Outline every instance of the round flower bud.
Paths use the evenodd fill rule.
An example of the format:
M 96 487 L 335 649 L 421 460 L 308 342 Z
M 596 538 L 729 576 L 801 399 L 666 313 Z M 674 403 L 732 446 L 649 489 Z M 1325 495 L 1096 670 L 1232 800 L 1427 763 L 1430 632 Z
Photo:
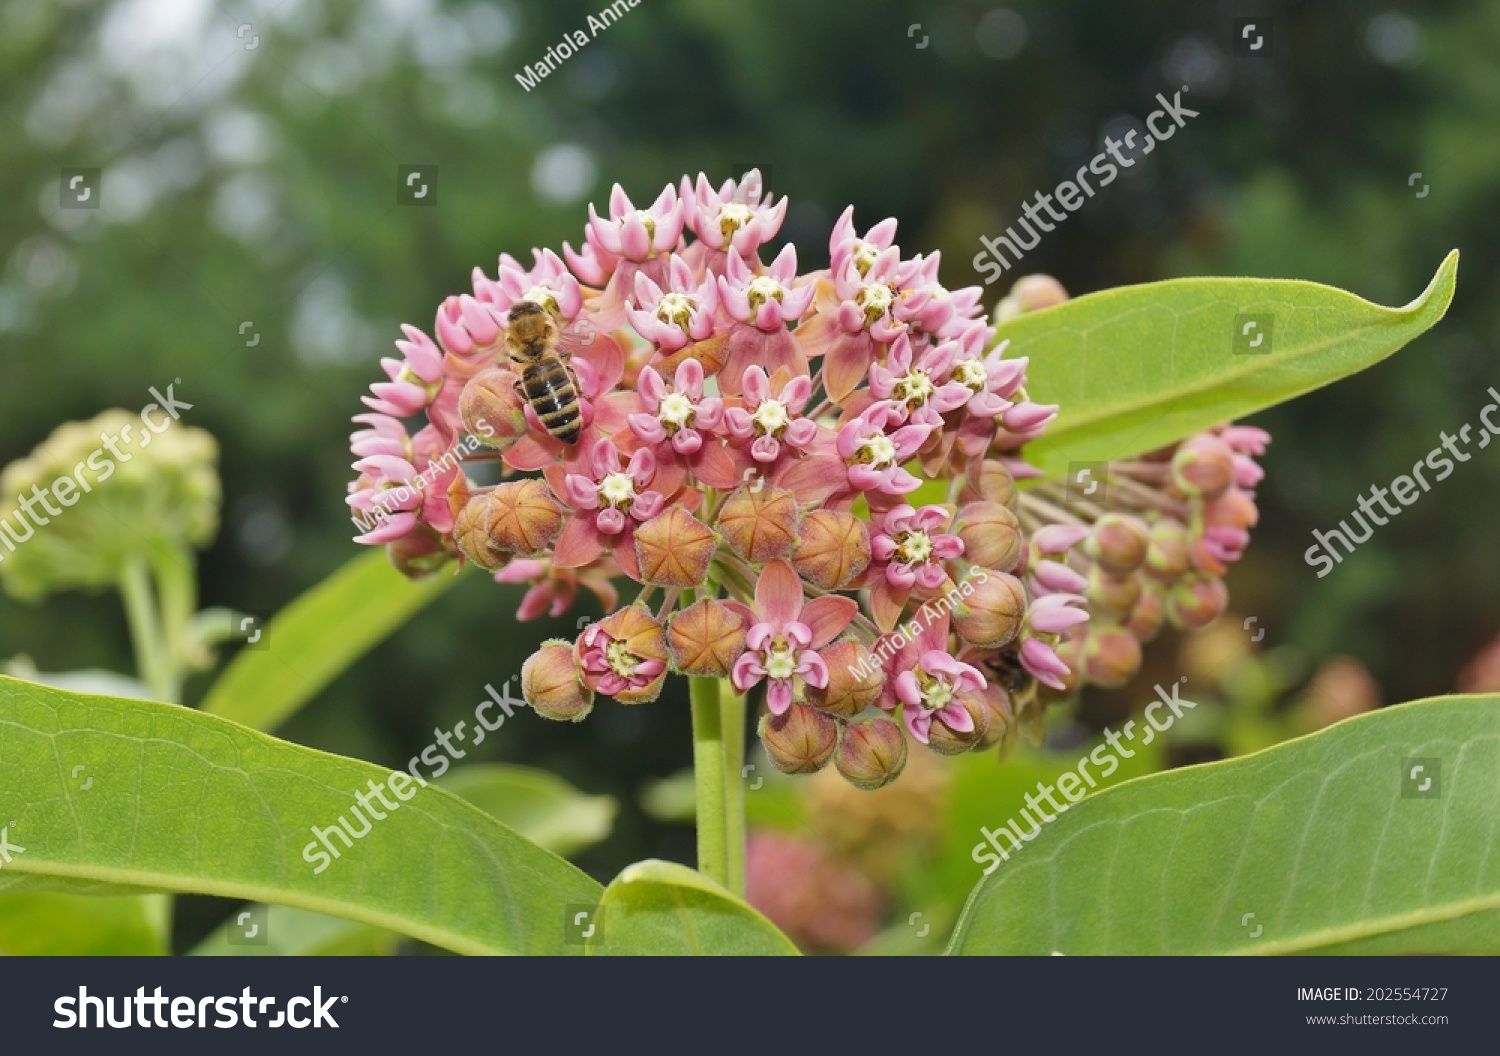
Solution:
M 1141 642 L 1150 642 L 1157 636 L 1164 622 L 1166 614 L 1166 588 L 1157 582 L 1148 579 L 1143 584 L 1141 593 L 1124 626 Z
M 483 370 L 465 384 L 459 399 L 459 415 L 467 431 L 482 444 L 500 450 L 506 450 L 528 432 L 528 424 L 525 415 L 525 405 L 515 388 L 516 376 L 509 370 L 496 367 Z
M 1054 277 L 1039 273 L 1021 277 L 1013 286 L 1009 294 L 998 303 L 994 315 L 994 320 L 997 324 L 1027 313 L 1064 303 L 1070 298 L 1064 288 Z
M 668 654 L 665 633 L 661 625 L 643 605 L 630 605 L 586 627 L 574 645 L 574 655 L 584 684 L 588 689 L 613 698 L 623 704 L 649 703 L 658 697 L 666 675 Z
M 680 506 L 670 506 L 661 513 L 642 524 L 635 532 L 635 546 L 643 583 L 675 588 L 691 588 L 704 582 L 716 548 L 715 536 L 708 526 Z
M 934 714 L 928 733 L 928 747 L 942 755 L 956 755 L 978 747 L 987 734 L 991 708 L 982 692 L 962 692 L 954 696 L 953 700 L 959 703 L 973 720 L 973 728 L 966 732 L 955 731 L 945 723 L 941 712 Z
M 830 716 L 805 704 L 793 702 L 781 716 L 766 714 L 759 723 L 758 732 L 769 759 L 781 771 L 790 774 L 813 773 L 823 768 L 831 758 L 839 743 L 839 724 Z
M 1140 567 L 1146 559 L 1150 541 L 1149 530 L 1145 523 L 1138 518 L 1114 513 L 1106 513 L 1099 517 L 1083 546 L 1084 552 L 1093 559 L 1107 572 L 1120 576 L 1128 575 Z
M 955 518 L 954 531 L 963 542 L 965 557 L 979 565 L 1004 572 L 1010 572 L 1019 561 L 1022 549 L 1019 522 L 1015 514 L 1006 506 L 992 501 L 975 501 L 962 507 Z
M 848 513 L 822 509 L 812 511 L 803 517 L 792 557 L 794 567 L 802 578 L 823 590 L 837 590 L 847 585 L 867 567 L 871 558 L 871 542 L 867 522 Z
M 671 618 L 668 628 L 668 640 L 671 659 L 677 672 L 691 676 L 726 677 L 744 649 L 746 630 L 743 618 L 722 601 L 705 598 L 678 612 Z
M 1190 562 L 1190 539 L 1187 527 L 1178 519 L 1164 516 L 1152 524 L 1149 531 L 1150 540 L 1147 553 L 1146 567 L 1150 574 L 1160 580 L 1167 582 L 1174 581 L 1188 570 Z
M 965 484 L 959 495 L 960 502 L 988 501 L 997 503 L 1014 511 L 1019 503 L 1019 496 L 1014 479 L 1004 464 L 995 460 L 971 460 L 966 471 Z
M 953 627 L 964 641 L 983 649 L 999 648 L 1013 640 L 1021 625 L 1027 609 L 1027 596 L 1023 585 L 1017 578 L 1004 572 L 984 571 L 982 575 L 969 576 L 960 583 L 961 596 L 952 611 Z M 972 587 L 972 591 L 964 592 L 965 587 Z
M 1233 483 L 1234 475 L 1233 451 L 1220 437 L 1206 433 L 1191 437 L 1180 445 L 1172 460 L 1172 482 L 1187 496 L 1211 499 L 1222 493 Z
M 971 750 L 978 751 L 989 748 L 1000 742 L 1014 723 L 1014 713 L 1010 695 L 1004 687 L 994 682 L 987 682 L 981 694 L 988 708 L 987 724 L 983 735 Z
M 1258 523 L 1259 513 L 1254 501 L 1248 493 L 1237 488 L 1231 488 L 1215 498 L 1204 503 L 1202 514 L 1203 523 L 1207 526 L 1216 527 L 1229 527 L 1247 530 Z
M 1227 605 L 1228 597 L 1227 588 L 1221 579 L 1189 574 L 1172 587 L 1167 599 L 1167 613 L 1173 624 L 1181 629 L 1194 630 L 1205 626 L 1222 613 Z
M 420 579 L 435 573 L 452 560 L 454 555 L 442 536 L 427 526 L 418 524 L 417 528 L 386 545 L 387 555 L 393 566 L 403 575 L 411 579 Z
M 1090 683 L 1105 688 L 1118 688 L 1126 684 L 1139 670 L 1142 658 L 1140 644 L 1133 634 L 1120 627 L 1091 628 L 1085 640 L 1081 656 L 1083 675 Z
M 491 546 L 502 551 L 511 551 L 530 556 L 540 555 L 550 547 L 561 531 L 565 517 L 564 511 L 554 499 L 546 484 L 536 478 L 499 484 L 488 496 L 490 508 L 489 534 Z
M 555 639 L 544 642 L 541 648 L 524 662 L 521 675 L 522 692 L 525 700 L 542 717 L 560 721 L 580 721 L 592 710 L 593 694 L 580 680 L 572 646 L 565 641 Z
M 889 719 L 879 718 L 872 721 L 848 725 L 839 744 L 835 761 L 836 769 L 849 783 L 862 790 L 872 791 L 893 782 L 903 771 L 908 757 L 907 740 L 900 726 Z
M 1142 592 L 1141 576 L 1133 573 L 1122 576 L 1112 575 L 1095 564 L 1088 572 L 1088 585 L 1085 594 L 1092 607 L 1122 618 L 1127 617 L 1133 609 Z
M 455 517 L 452 531 L 453 539 L 466 558 L 487 571 L 497 571 L 508 563 L 511 555 L 496 548 L 491 540 L 490 527 L 492 516 L 492 507 L 489 495 L 479 495 L 470 499 L 459 511 Z
M 792 492 L 771 487 L 763 487 L 758 491 L 742 485 L 729 496 L 719 512 L 717 527 L 724 538 L 738 554 L 757 564 L 790 554 L 798 539 L 798 508 Z
M 830 673 L 826 687 L 807 686 L 808 703 L 827 712 L 846 718 L 857 715 L 879 698 L 884 682 L 881 665 L 863 645 L 856 641 L 846 638 L 835 642 L 818 652 Z

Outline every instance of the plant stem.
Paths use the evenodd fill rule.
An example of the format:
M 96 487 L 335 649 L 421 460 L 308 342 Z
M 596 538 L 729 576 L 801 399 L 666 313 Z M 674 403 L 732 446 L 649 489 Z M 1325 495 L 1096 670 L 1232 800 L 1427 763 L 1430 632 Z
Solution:
M 690 694 L 693 727 L 698 865 L 700 872 L 725 887 L 729 887 L 727 848 L 726 797 L 724 733 L 721 713 L 719 680 L 711 677 L 691 677 Z
M 721 724 L 724 736 L 724 758 L 726 789 L 726 838 L 729 887 L 735 894 L 745 897 L 746 832 L 744 775 L 746 699 L 735 693 L 732 684 L 726 679 L 720 682 L 720 704 Z
M 170 658 L 166 650 L 152 589 L 149 569 L 145 558 L 136 558 L 128 564 L 121 576 L 119 586 L 124 603 L 136 658 L 138 674 L 158 701 L 175 702 L 175 689 L 170 670 Z

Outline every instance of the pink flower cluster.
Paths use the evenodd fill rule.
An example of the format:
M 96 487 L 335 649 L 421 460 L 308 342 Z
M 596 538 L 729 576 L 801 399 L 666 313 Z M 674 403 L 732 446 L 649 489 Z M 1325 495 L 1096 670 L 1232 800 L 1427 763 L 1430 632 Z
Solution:
M 1106 511 L 1018 489 L 1015 480 L 1040 476 L 1019 454 L 1057 413 L 1026 395 L 1026 358 L 1010 358 L 983 312 L 978 286 L 950 291 L 939 282 L 939 254 L 902 257 L 892 219 L 860 232 L 846 209 L 829 236 L 830 267 L 799 273 L 795 246 L 766 253 L 786 213 L 753 172 L 714 188 L 703 175 L 666 188 L 644 209 L 616 185 L 604 216 L 591 207 L 579 249 L 535 250 L 530 268 L 503 254 L 495 277 L 474 269 L 472 291 L 444 299 L 429 335 L 409 325 L 356 422 L 351 508 L 376 518 L 357 542 L 387 546 L 400 569 L 422 575 L 454 559 L 480 564 L 500 582 L 529 584 L 519 617 L 561 614 L 584 585 L 612 612 L 573 641 L 547 641 L 527 663 L 522 687 L 540 714 L 578 720 L 599 693 L 630 704 L 655 698 L 668 672 L 727 677 L 741 693 L 764 685 L 768 711 L 760 735 L 777 766 L 802 773 L 832 762 L 859 787 L 879 787 L 901 772 L 909 738 L 946 754 L 997 744 L 1040 707 L 1039 690 L 1075 687 L 1090 639 L 1090 612 L 1108 611 L 1108 630 L 1129 622 L 1098 601 L 1093 567 L 1124 571 L 1087 548 Z M 1168 480 L 1136 468 L 1129 527 L 1152 533 L 1138 506 L 1181 525 L 1194 574 L 1214 576 L 1242 550 L 1259 432 L 1233 428 L 1212 435 L 1233 463 L 1231 482 L 1144 500 Z M 556 352 L 576 393 L 577 442 L 555 440 L 522 394 L 507 343 L 510 310 L 525 301 L 545 309 L 557 331 Z M 621 609 L 614 579 L 641 583 L 640 596 Z M 463 467 L 484 463 L 500 484 L 475 485 Z M 426 418 L 410 436 L 404 419 Z

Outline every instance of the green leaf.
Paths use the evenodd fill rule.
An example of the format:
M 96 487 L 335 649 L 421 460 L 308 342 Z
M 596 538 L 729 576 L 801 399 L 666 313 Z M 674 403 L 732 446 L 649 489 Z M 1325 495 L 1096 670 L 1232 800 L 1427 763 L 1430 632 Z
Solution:
M 436 782 L 440 786 L 473 804 L 529 840 L 557 854 L 567 856 L 604 840 L 609 834 L 618 806 L 611 796 L 584 794 L 563 780 L 543 770 L 511 764 L 478 764 L 455 768 Z
M 189 953 L 196 956 L 388 956 L 396 954 L 402 936 L 393 931 L 354 921 L 285 906 L 271 905 L 265 907 L 265 929 L 263 945 L 240 941 L 246 932 L 235 930 L 238 924 L 238 911 Z M 233 933 L 237 941 L 229 941 Z
M 596 912 L 597 932 L 586 940 L 588 955 L 798 955 L 795 945 L 755 909 L 696 871 L 675 863 L 649 859 L 627 867 L 606 889 Z
M 1060 404 L 1060 412 L 1040 440 L 1026 446 L 1026 457 L 1052 475 L 1066 474 L 1069 462 L 1117 460 L 1162 447 L 1208 427 L 1247 416 L 1378 363 L 1433 325 L 1444 315 L 1455 290 L 1458 251 L 1446 257 L 1425 292 L 1405 308 L 1383 308 L 1339 289 L 1306 281 L 1229 278 L 1188 278 L 1106 290 L 1010 320 L 999 327 L 999 337 L 1010 341 L 1008 356 L 1030 356 L 1027 389 L 1033 401 Z M 1269 328 L 1263 352 L 1236 354 L 1236 320 L 1245 315 L 1274 316 L 1274 323 L 1252 331 L 1251 341 Z
M 1494 853 L 1500 792 L 1500 698 L 1471 696 L 1432 699 L 1377 711 L 1247 757 L 1148 776 L 1084 798 L 1015 851 L 1000 837 L 1011 858 L 975 887 L 953 936 L 950 954 L 1134 954 L 1500 952 L 1500 854 Z M 1424 798 L 1419 782 L 1430 775 L 1435 782 Z M 997 830 L 1008 818 L 996 815 L 988 824 Z
M 384 793 L 397 809 L 375 808 L 386 816 L 347 849 L 339 836 L 327 835 L 340 857 L 329 861 L 310 829 L 330 829 L 343 817 L 360 829 L 354 794 L 393 776 L 380 767 L 291 745 L 222 719 L 173 705 L 75 694 L 0 677 L 0 809 L 11 843 L 25 848 L 0 868 L 0 892 L 43 889 L 119 891 L 119 886 L 200 893 L 294 906 L 387 928 L 462 953 L 564 953 L 564 905 L 597 901 L 602 888 L 573 866 L 519 836 L 474 806 L 439 788 L 393 785 Z M 80 764 L 95 781 L 86 791 L 69 774 Z
M 290 603 L 262 631 L 263 648 L 243 648 L 201 702 L 202 710 L 260 730 L 271 730 L 293 714 L 363 654 L 393 632 L 458 579 L 450 572 L 441 572 L 421 581 L 408 580 L 393 568 L 382 549 L 358 557 Z
M 167 952 L 161 938 L 161 931 L 154 913 L 162 896 L 113 895 L 91 896 L 39 890 L 0 896 L 0 956 L 56 956 L 61 955 L 116 956 L 162 955 Z

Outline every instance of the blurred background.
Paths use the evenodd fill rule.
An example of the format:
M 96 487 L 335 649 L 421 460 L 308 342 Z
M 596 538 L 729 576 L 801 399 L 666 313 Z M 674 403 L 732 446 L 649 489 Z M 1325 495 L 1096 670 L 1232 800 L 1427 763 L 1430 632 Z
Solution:
M 175 378 L 188 420 L 220 441 L 223 525 L 201 560 L 201 603 L 269 615 L 357 554 L 346 506 L 349 418 L 404 321 L 428 328 L 441 298 L 468 288 L 471 268 L 580 238 L 586 208 L 619 181 L 639 204 L 687 172 L 720 181 L 754 166 L 792 203 L 779 241 L 796 241 L 804 269 L 825 263 L 831 222 L 852 202 L 860 228 L 894 215 L 906 252 L 942 250 L 948 287 L 975 284 L 979 236 L 1000 234 L 1036 190 L 1052 187 L 1177 90 L 1200 115 L 1044 238 L 1020 269 L 1055 274 L 1072 293 L 1190 274 L 1246 274 L 1325 281 L 1390 306 L 1415 298 L 1449 248 L 1463 250 L 1457 297 L 1445 321 L 1385 364 L 1257 418 L 1274 436 L 1253 544 L 1229 577 L 1233 633 L 1157 641 L 1131 687 L 1090 699 L 1054 733 L 1061 749 L 1149 699 L 1151 685 L 1197 663 L 1222 683 L 1222 708 L 1151 764 L 1166 765 L 1239 752 L 1373 706 L 1466 688 L 1500 688 L 1500 662 L 1475 659 L 1500 630 L 1500 458 L 1485 450 L 1321 580 L 1301 559 L 1313 529 L 1334 526 L 1371 484 L 1384 484 L 1476 416 L 1500 368 L 1500 2 L 1359 3 L 871 0 L 858 6 L 767 0 L 642 0 L 529 91 L 516 78 L 604 7 L 604 0 L 219 0 L 0 0 L 0 465 L 26 455 L 58 424 L 116 406 L 135 412 Z M 765 789 L 757 810 L 763 869 L 819 871 L 852 920 L 804 905 L 776 906 L 779 924 L 808 913 L 818 935 L 785 923 L 812 950 L 856 947 L 884 924 L 972 887 L 971 825 L 940 804 L 972 799 L 974 819 L 1000 821 L 991 756 L 919 767 L 880 797 Z M 279 731 L 297 742 L 397 766 L 464 716 L 546 636 L 575 634 L 576 614 L 515 629 L 519 591 L 473 574 L 356 665 Z M 674 821 L 668 784 L 691 757 L 684 682 L 651 707 L 602 706 L 578 728 L 522 715 L 486 744 L 484 761 L 527 762 L 621 803 L 611 837 L 576 858 L 599 879 L 646 855 L 692 860 L 692 829 Z M 115 595 L 68 594 L 32 606 L 0 596 L 0 660 L 24 655 L 40 670 L 133 669 L 124 613 Z M 928 880 L 895 879 L 866 852 L 906 840 Z M 98 170 L 96 208 L 61 208 L 66 170 Z M 224 908 L 183 899 L 180 947 L 208 929 Z M 434 174 L 427 201 L 399 201 L 402 166 Z M 1249 53 L 1233 31 L 1247 17 L 1264 26 L 1266 47 Z M 1051 765 L 1042 751 L 1014 761 L 1019 773 Z M 1002 298 L 1019 269 L 986 290 L 987 304 Z M 1252 616 L 1265 636 L 1252 645 L 1240 626 Z M 210 681 L 201 675 L 186 690 L 192 704 Z

